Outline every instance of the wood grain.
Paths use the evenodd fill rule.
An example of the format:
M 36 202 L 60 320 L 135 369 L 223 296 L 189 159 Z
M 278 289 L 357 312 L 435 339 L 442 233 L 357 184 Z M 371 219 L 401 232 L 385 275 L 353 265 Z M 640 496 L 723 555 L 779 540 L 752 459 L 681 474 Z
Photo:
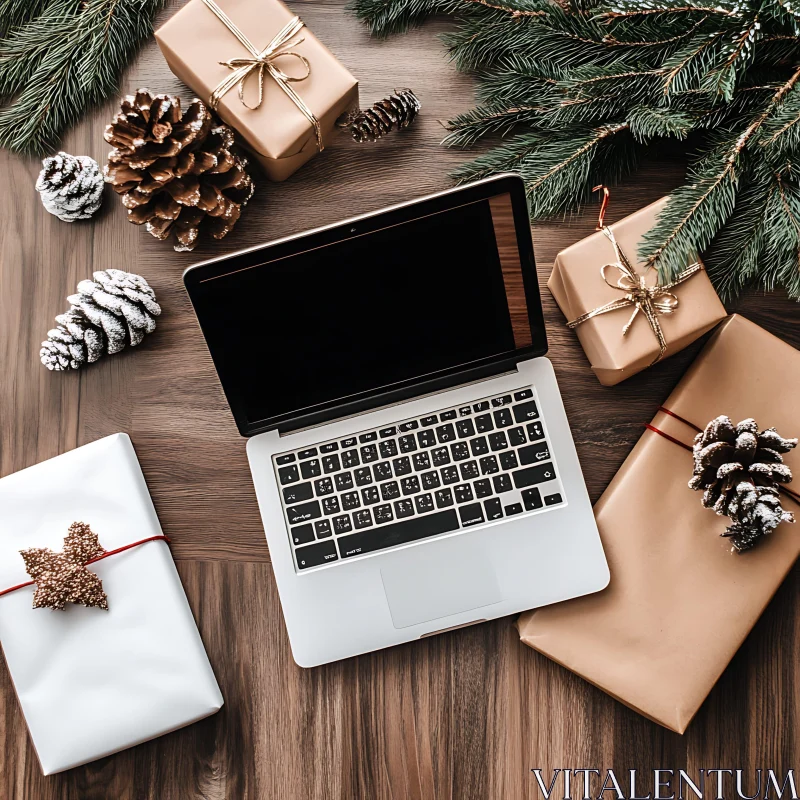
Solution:
M 441 148 L 441 121 L 471 107 L 473 82 L 455 71 L 437 37 L 450 25 L 444 20 L 385 43 L 371 40 L 338 0 L 289 3 L 361 80 L 362 100 L 369 102 L 397 86 L 412 86 L 423 101 L 423 114 L 413 128 L 371 147 L 340 140 L 283 185 L 260 180 L 257 194 L 233 235 L 222 244 L 204 245 L 192 254 L 177 254 L 125 221 L 123 210 L 110 193 L 99 219 L 67 226 L 45 213 L 33 188 L 39 162 L 0 153 L 0 438 L 0 475 L 5 475 L 110 433 L 127 430 L 133 441 L 227 703 L 217 716 L 120 754 L 48 779 L 42 779 L 5 666 L 0 669 L 0 798 L 79 800 L 203 798 L 287 798 L 513 800 L 539 797 L 530 768 L 583 767 L 637 769 L 719 767 L 788 769 L 800 754 L 794 722 L 800 705 L 799 626 L 800 579 L 793 571 L 683 737 L 666 732 L 521 644 L 508 618 L 313 670 L 297 669 L 291 657 L 244 451 L 180 281 L 182 270 L 192 262 L 449 186 L 448 172 L 469 154 Z M 596 500 L 651 417 L 693 358 L 702 342 L 614 388 L 601 388 L 548 292 L 543 298 L 553 360 L 591 494 Z M 158 330 L 139 347 L 74 374 L 50 374 L 37 362 L 40 343 L 78 281 L 105 266 L 140 272 L 152 283 L 164 308 Z M 658 198 L 680 182 L 685 165 L 680 153 L 663 152 L 613 194 L 610 222 Z M 796 346 L 800 345 L 800 307 L 775 294 L 745 298 L 738 310 Z M 582 216 L 534 228 L 539 277 L 544 285 L 557 251 L 593 231 L 595 209 Z M 125 92 L 143 86 L 188 96 L 151 42 L 124 78 Z M 109 103 L 68 134 L 63 149 L 105 159 L 102 130 L 115 105 Z M 759 354 L 742 354 L 743 381 L 749 360 Z

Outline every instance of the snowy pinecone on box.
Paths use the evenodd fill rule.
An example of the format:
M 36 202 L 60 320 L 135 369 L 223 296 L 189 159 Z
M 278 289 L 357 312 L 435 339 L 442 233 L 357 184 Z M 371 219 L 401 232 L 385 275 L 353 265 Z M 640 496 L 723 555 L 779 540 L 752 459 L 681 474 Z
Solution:
M 59 371 L 79 368 L 88 363 L 93 363 L 106 354 L 114 354 L 124 349 L 126 345 L 135 346 L 156 328 L 155 318 L 162 313 L 153 290 L 142 276 L 114 269 L 93 273 L 94 280 L 84 280 L 77 285 L 78 293 L 67 298 L 71 305 L 69 311 L 56 317 L 58 327 L 49 331 L 47 341 L 43 342 L 40 352 L 41 361 L 48 369 Z
M 89 218 L 101 207 L 104 177 L 96 161 L 88 156 L 73 156 L 61 151 L 57 155 L 44 159 L 43 166 L 36 183 L 36 189 L 40 193 L 43 205 L 48 212 L 67 222 Z

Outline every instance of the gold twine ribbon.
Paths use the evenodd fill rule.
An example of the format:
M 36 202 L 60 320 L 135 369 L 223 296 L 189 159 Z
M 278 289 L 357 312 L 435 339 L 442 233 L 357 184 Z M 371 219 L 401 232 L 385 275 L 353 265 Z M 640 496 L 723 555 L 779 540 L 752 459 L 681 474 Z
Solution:
M 650 365 L 655 364 L 664 357 L 668 346 L 658 316 L 675 312 L 679 305 L 679 298 L 669 290 L 682 283 L 693 275 L 703 270 L 703 266 L 697 261 L 677 275 L 673 281 L 664 285 L 648 286 L 644 275 L 638 275 L 627 257 L 618 244 L 612 230 L 603 224 L 605 211 L 608 200 L 608 189 L 604 187 L 596 187 L 604 189 L 604 197 L 597 229 L 612 243 L 617 261 L 602 266 L 600 271 L 604 281 L 612 288 L 625 292 L 624 297 L 605 304 L 585 313 L 566 324 L 571 329 L 597 316 L 633 306 L 633 313 L 622 329 L 623 336 L 627 335 L 635 319 L 640 312 L 644 315 L 658 341 L 660 352 Z M 607 270 L 614 268 L 619 272 L 616 282 L 609 279 Z
M 218 63 L 232 70 L 231 74 L 219 84 L 210 96 L 209 103 L 212 109 L 216 110 L 223 96 L 234 87 L 238 85 L 238 96 L 243 105 L 252 110 L 259 108 L 263 100 L 264 73 L 269 74 L 305 117 L 312 126 L 319 151 L 323 150 L 321 127 L 318 119 L 290 84 L 306 80 L 311 75 L 311 66 L 307 58 L 291 49 L 304 41 L 303 37 L 295 38 L 305 24 L 296 15 L 286 24 L 263 50 L 258 50 L 240 29 L 217 4 L 214 0 L 202 0 L 205 4 L 236 38 L 249 53 L 250 57 L 235 58 Z M 305 68 L 305 74 L 299 77 L 290 76 L 275 65 L 278 58 L 297 58 Z M 244 84 L 252 72 L 257 72 L 259 85 L 258 101 L 255 106 L 248 105 L 244 98 Z

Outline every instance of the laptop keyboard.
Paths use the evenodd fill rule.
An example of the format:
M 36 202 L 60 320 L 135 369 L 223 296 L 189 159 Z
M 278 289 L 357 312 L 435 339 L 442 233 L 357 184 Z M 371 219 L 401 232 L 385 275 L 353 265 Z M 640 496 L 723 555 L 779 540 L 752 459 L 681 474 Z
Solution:
M 299 571 L 347 559 L 513 516 L 532 513 L 565 503 L 534 390 L 527 388 L 406 420 L 396 424 L 273 456 L 285 518 Z

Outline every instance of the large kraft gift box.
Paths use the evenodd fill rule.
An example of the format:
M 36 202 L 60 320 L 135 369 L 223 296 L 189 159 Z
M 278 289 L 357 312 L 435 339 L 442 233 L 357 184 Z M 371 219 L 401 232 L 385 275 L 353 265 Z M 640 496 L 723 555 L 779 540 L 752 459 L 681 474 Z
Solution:
M 640 439 L 596 505 L 595 514 L 611 573 L 610 587 L 599 593 L 527 613 L 517 621 L 521 640 L 654 721 L 682 734 L 800 554 L 800 524 L 783 524 L 748 552 L 732 555 L 729 541 L 720 536 L 730 521 L 701 506 L 701 494 L 687 487 L 694 466 L 691 452 L 648 429 Z M 663 406 L 701 428 L 723 413 L 736 422 L 753 416 L 761 429 L 774 426 L 786 438 L 800 434 L 797 400 L 800 395 L 800 352 L 744 318 L 733 315 L 719 328 Z M 686 444 L 693 443 L 694 430 L 659 410 L 651 425 Z M 796 449 L 784 457 L 796 476 L 800 474 L 800 458 Z M 787 511 L 800 511 L 793 499 L 782 500 Z
M 632 306 L 596 316 L 578 325 L 575 330 L 593 370 L 602 384 L 608 386 L 614 385 L 653 364 L 660 356 L 659 341 L 643 313 L 639 313 L 627 334 L 623 335 L 622 330 L 633 310 Z M 612 243 L 599 231 L 563 250 L 557 255 L 548 287 L 568 321 L 623 297 L 624 292 L 607 284 L 601 272 L 602 267 L 617 260 Z M 658 320 L 668 347 L 661 358 L 666 358 L 682 349 L 712 328 L 727 315 L 705 271 L 701 270 L 669 290 L 679 301 L 673 313 L 658 314 Z M 610 226 L 619 246 L 639 275 L 644 274 L 642 264 L 636 259 L 640 240 L 654 225 L 668 198 L 665 197 Z M 656 283 L 656 272 L 649 269 L 648 286 Z M 610 269 L 607 276 L 615 282 L 618 276 Z
M 271 180 L 283 181 L 320 151 L 313 126 L 295 103 L 267 71 L 263 77 L 263 100 L 259 106 L 259 75 L 256 69 L 245 78 L 243 86 L 245 105 L 240 99 L 237 84 L 223 95 L 216 110 L 220 117 L 237 131 Z M 154 33 L 171 71 L 207 102 L 217 88 L 233 71 L 221 62 L 252 57 L 246 48 L 203 0 L 190 0 Z M 329 142 L 337 119 L 344 112 L 358 105 L 358 82 L 307 27 L 302 27 L 284 50 L 306 58 L 309 70 L 307 79 L 290 81 L 290 86 L 318 120 L 323 148 Z M 266 48 L 295 15 L 279 0 L 219 0 L 216 4 L 259 51 Z M 295 56 L 283 54 L 273 62 L 275 67 L 291 78 L 300 78 L 307 72 L 303 62 Z

